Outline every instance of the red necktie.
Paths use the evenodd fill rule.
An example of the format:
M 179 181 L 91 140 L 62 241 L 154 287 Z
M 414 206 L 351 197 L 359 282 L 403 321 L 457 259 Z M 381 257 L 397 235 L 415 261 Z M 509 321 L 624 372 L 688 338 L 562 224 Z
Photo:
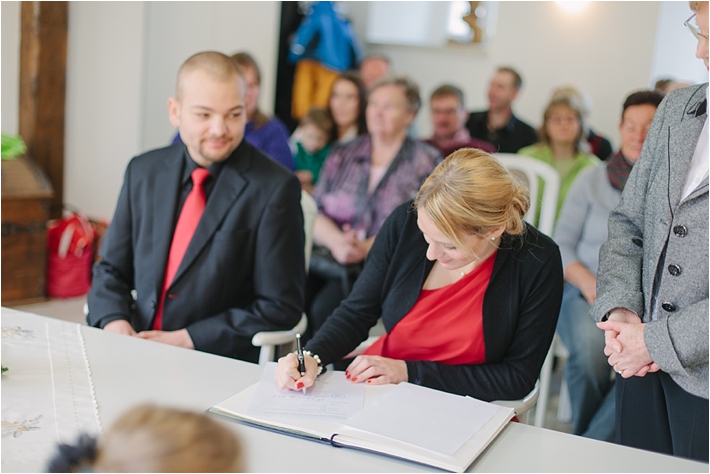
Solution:
M 153 330 L 162 330 L 162 322 L 163 308 L 167 290 L 172 282 L 186 251 L 205 208 L 206 198 L 203 184 L 210 175 L 209 171 L 204 168 L 196 168 L 191 175 L 193 186 L 184 203 L 175 228 L 168 258 L 160 301 L 153 325 Z

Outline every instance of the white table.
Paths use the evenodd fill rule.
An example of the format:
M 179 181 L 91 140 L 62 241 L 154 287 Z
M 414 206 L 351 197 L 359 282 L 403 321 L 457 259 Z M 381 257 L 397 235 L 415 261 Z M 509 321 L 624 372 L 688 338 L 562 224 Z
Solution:
M 90 364 L 101 423 L 105 430 L 124 411 L 139 403 L 149 402 L 202 411 L 256 382 L 260 374 L 259 366 L 240 361 L 105 332 L 94 328 L 81 327 Z M 709 465 L 597 441 L 512 422 L 469 469 L 474 472 L 707 472 Z M 235 423 L 227 423 L 238 433 L 246 447 L 248 470 L 256 472 L 431 472 L 431 468 L 383 456 L 329 446 Z M 3 462 L 3 471 L 24 472 L 44 470 L 44 459 L 35 464 L 9 465 Z M 19 313 L 3 308 L 3 326 L 10 315 Z M 12 383 L 12 378 L 3 376 L 3 387 Z M 44 317 L 23 313 L 22 318 L 40 318 Z M 12 366 L 12 360 L 3 360 L 3 365 Z M 3 396 L 2 405 L 10 402 Z

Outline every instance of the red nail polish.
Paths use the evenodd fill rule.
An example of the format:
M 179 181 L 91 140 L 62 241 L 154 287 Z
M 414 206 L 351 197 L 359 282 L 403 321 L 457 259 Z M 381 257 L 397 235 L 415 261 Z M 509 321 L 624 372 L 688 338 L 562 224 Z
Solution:
M 348 379 L 349 377 L 349 373 L 346 369 L 345 374 Z
M 302 389 L 304 385 L 302 382 L 297 382 L 296 384 L 296 388 L 298 389 Z
M 346 379 L 350 379 L 350 376 L 346 374 Z
M 368 384 L 372 383 L 371 382 L 371 380 L 369 379 L 365 382 Z
M 353 377 L 352 380 L 352 382 L 357 382 L 357 381 L 356 377 Z

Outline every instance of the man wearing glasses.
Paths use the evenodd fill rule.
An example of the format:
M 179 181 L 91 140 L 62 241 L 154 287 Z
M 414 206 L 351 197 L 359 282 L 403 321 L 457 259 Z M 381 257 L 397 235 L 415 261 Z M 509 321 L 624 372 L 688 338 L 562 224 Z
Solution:
M 472 137 L 465 125 L 469 115 L 465 108 L 464 95 L 460 88 L 450 84 L 445 84 L 438 87 L 430 96 L 430 115 L 433 127 L 433 136 L 425 141 L 439 150 L 444 158 L 460 148 L 478 148 L 490 153 L 495 153 L 498 149 L 492 144 Z
M 621 444 L 708 462 L 708 126 L 707 121 L 708 87 L 707 83 L 673 91 L 664 99 L 655 116 L 638 161 L 624 189 L 620 204 L 610 215 L 608 226 L 608 241 L 601 247 L 596 299 L 591 312 L 605 334 L 605 354 L 616 373 L 616 419 L 617 439 Z M 696 56 L 708 67 L 708 2 L 689 2 L 695 14 L 684 24 L 697 40 Z

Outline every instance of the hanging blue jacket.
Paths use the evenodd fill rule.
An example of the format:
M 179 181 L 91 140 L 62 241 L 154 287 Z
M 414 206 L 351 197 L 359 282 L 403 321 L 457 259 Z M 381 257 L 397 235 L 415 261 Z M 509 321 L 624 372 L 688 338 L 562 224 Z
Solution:
M 362 59 L 363 54 L 361 45 L 350 24 L 341 14 L 335 11 L 332 2 L 328 1 L 315 2 L 310 6 L 305 18 L 292 38 L 289 55 L 289 62 L 295 63 L 303 59 L 312 59 L 318 61 L 324 66 L 335 71 L 340 72 L 355 68 Z

